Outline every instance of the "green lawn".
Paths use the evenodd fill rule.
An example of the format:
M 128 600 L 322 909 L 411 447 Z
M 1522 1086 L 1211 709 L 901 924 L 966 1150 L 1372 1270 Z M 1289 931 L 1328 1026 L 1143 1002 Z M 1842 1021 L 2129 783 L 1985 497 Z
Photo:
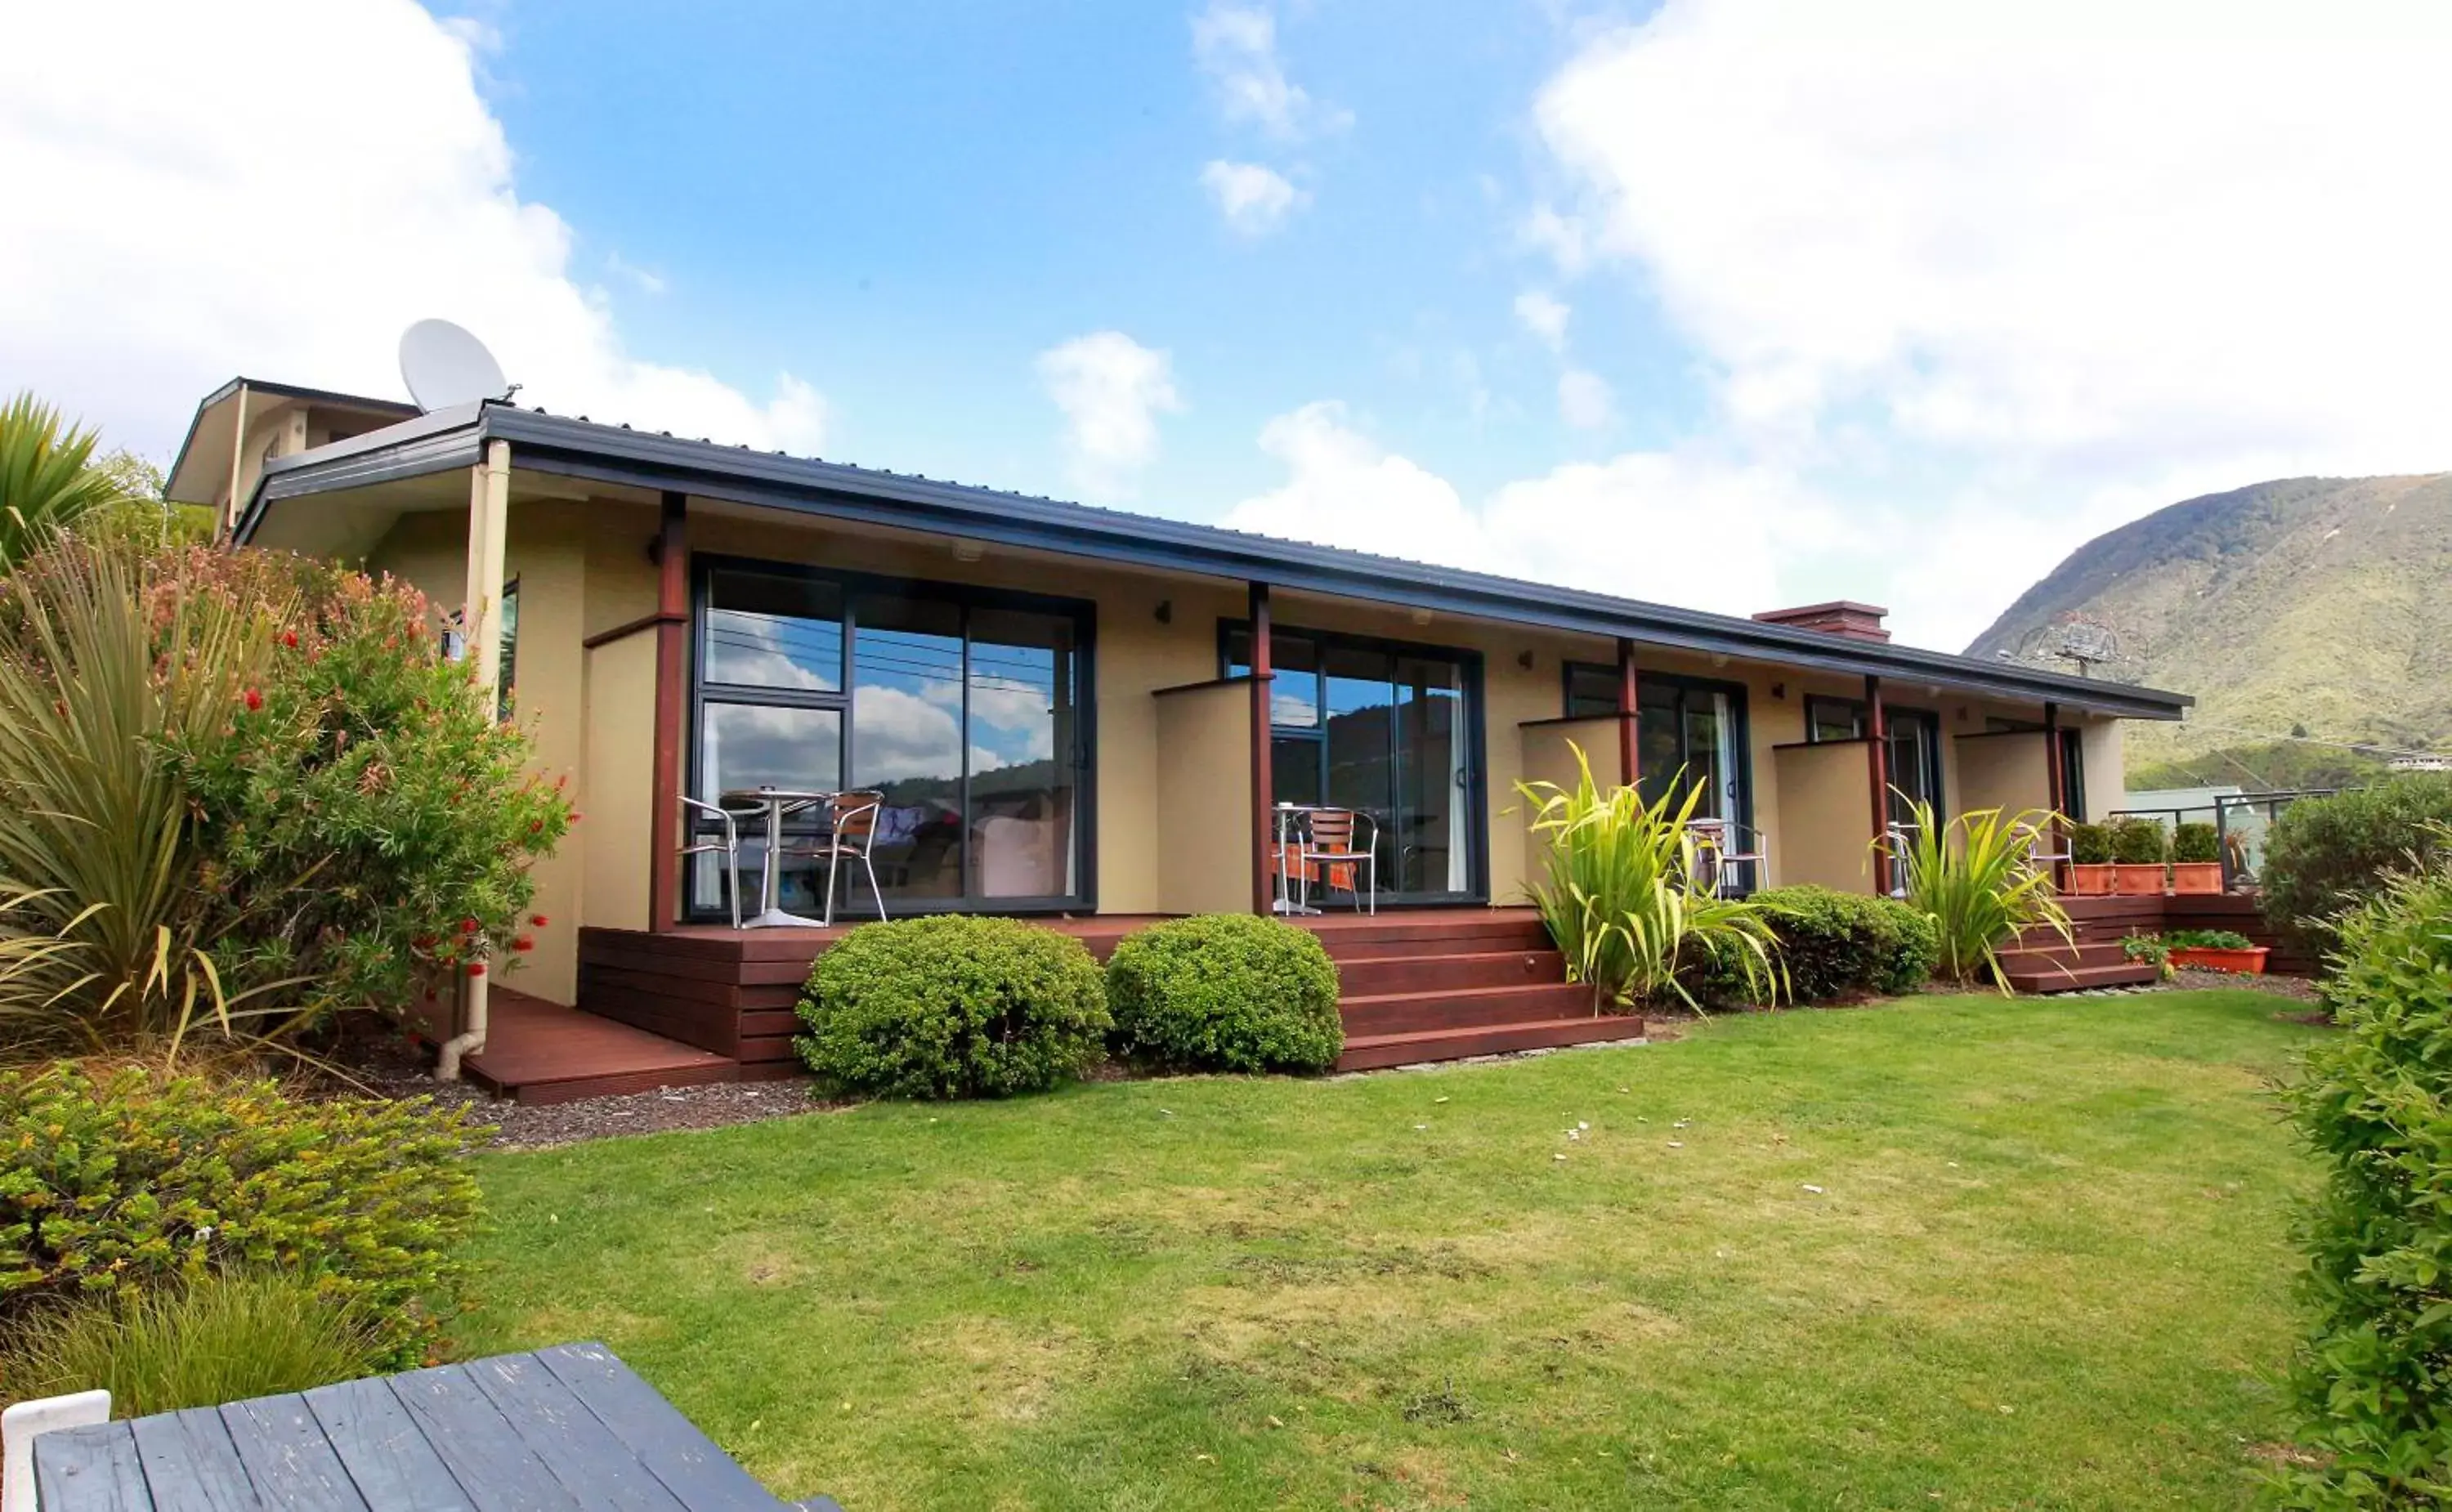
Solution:
M 2283 1431 L 2271 1381 L 2293 1337 L 2287 1213 L 2311 1180 L 2263 1085 L 2313 1031 L 2276 1020 L 2277 997 L 2222 992 L 2057 1001 L 1931 997 L 1872 1010 L 1723 1018 L 1669 1044 L 1334 1081 L 1197 1079 L 1112 1084 L 999 1105 L 880 1106 L 779 1123 L 486 1157 L 483 1173 L 496 1218 L 483 1307 L 462 1333 L 475 1351 L 603 1338 L 781 1494 L 837 1493 L 852 1511 L 1024 1507 L 2217 1507 L 2249 1502 L 2249 1448 Z

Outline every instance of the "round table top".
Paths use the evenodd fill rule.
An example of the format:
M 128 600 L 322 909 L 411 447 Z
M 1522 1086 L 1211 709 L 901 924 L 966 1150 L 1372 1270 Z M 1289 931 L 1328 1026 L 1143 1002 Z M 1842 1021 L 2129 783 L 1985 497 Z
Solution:
M 829 791 L 806 791 L 786 789 L 770 786 L 761 786 L 757 788 L 725 791 L 720 795 L 722 802 L 761 804 L 781 802 L 819 802 L 830 800 L 839 795 Z

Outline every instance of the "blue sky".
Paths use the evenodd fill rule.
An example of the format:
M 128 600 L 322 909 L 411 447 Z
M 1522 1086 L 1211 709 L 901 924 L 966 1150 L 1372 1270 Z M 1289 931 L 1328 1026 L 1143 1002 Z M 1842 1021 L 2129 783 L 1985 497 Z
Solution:
M 768 5 L 704 19 L 664 6 L 545 4 L 501 11 L 486 91 L 519 156 L 520 188 L 579 226 L 636 347 L 682 354 L 746 386 L 790 369 L 829 397 L 828 447 L 848 460 L 1058 493 L 1074 491 L 1032 369 L 1037 354 L 1083 330 L 1117 329 L 1168 354 L 1183 407 L 1134 497 L 1166 512 L 1212 516 L 1275 481 L 1253 439 L 1269 418 L 1311 400 L 1343 396 L 1384 442 L 1473 491 L 1609 444 L 1562 423 L 1552 396 L 1557 363 L 1511 309 L 1520 284 L 1544 272 L 1513 227 L 1529 196 L 1526 102 L 1573 41 L 1537 9 L 1485 5 L 1316 7 L 1276 18 L 1277 53 L 1291 80 L 1351 122 L 1286 144 L 1256 124 L 1229 122 L 1196 58 L 1191 13 L 1152 4 L 1053 8 Z M 1683 359 L 1631 292 L 1578 307 L 1578 347 L 1628 401 L 1627 435 L 1677 419 Z M 1265 237 L 1231 230 L 1199 180 L 1210 160 L 1270 162 L 1311 187 L 1311 203 Z M 614 258 L 662 280 L 654 295 L 612 270 Z M 1392 53 L 1392 31 L 1421 44 Z
M 2086 538 L 2182 498 L 2279 477 L 2432 471 L 2448 465 L 2438 354 L 2452 346 L 2441 81 L 2452 69 L 2452 8 L 2435 0 L 1686 0 L 1399 5 L 1380 0 L 1229 0 L 1069 6 L 701 6 L 484 0 L 462 11 L 401 0 L 90 0 L 28 10 L 0 56 L 0 151 L 16 191 L 0 253 L 0 387 L 31 386 L 140 450 L 166 458 L 199 397 L 234 374 L 395 395 L 397 332 L 438 314 L 483 334 L 533 402 L 564 411 L 1735 613 L 1842 596 L 1888 604 L 1904 639 L 1955 648 Z M 108 54 L 110 89 L 46 59 Z

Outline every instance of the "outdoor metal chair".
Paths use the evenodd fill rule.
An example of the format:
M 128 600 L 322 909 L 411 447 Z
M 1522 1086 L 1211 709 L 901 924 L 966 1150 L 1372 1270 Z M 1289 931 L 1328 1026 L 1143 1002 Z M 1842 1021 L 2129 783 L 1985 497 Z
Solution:
M 735 813 L 721 806 L 682 795 L 683 842 L 678 854 L 683 858 L 697 854 L 722 854 L 725 859 L 723 876 L 732 927 L 736 930 L 742 928 L 740 893 L 740 844 Z M 701 840 L 700 815 L 710 817 L 720 826 L 716 835 Z
M 1886 846 L 1890 864 L 1891 887 L 1888 895 L 1903 900 L 1908 894 L 1907 877 L 1908 869 L 1908 858 L 1913 852 L 1920 827 L 1911 823 L 1893 821 L 1887 826 Z
M 1737 895 L 1734 867 L 1752 867 L 1758 880 L 1768 861 L 1768 846 L 1761 831 L 1715 815 L 1689 819 L 1686 827 L 1693 839 L 1697 858 L 1710 857 L 1707 890 L 1719 898 Z
M 827 825 L 826 833 L 806 849 L 795 850 L 792 854 L 824 863 L 826 879 L 823 924 L 832 924 L 840 868 L 847 861 L 857 861 L 870 884 L 880 920 L 887 916 L 872 856 L 885 794 L 875 790 L 857 790 L 836 794 L 823 804 Z
M 1368 814 L 1347 809 L 1318 808 L 1304 812 L 1295 845 L 1286 855 L 1292 861 L 1299 889 L 1297 910 L 1307 911 L 1311 866 L 1317 865 L 1323 892 L 1335 891 L 1338 867 L 1346 868 L 1347 890 L 1354 896 L 1356 912 L 1376 912 L 1376 820 Z M 1366 880 L 1365 889 L 1353 886 L 1356 867 Z

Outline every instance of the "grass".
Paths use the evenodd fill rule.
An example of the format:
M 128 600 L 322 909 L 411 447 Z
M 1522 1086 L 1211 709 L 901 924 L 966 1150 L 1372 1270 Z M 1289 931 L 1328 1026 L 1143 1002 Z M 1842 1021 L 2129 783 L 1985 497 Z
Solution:
M 53 1309 L 24 1324 L 0 1365 L 0 1400 L 55 1395 L 99 1387 L 110 1390 L 114 1416 L 130 1418 L 306 1389 L 370 1374 L 378 1351 L 366 1329 L 304 1278 L 267 1270 L 204 1279 L 123 1299 L 99 1298 Z
M 2263 1087 L 2313 1031 L 2276 1019 L 2276 997 L 2220 991 L 2066 1001 L 1930 996 L 1873 1010 L 1725 1017 L 1669 1044 L 1329 1082 L 1216 1077 L 1107 1085 L 996 1105 L 878 1106 L 780 1123 L 485 1157 L 496 1220 L 486 1302 L 462 1341 L 478 1352 L 603 1338 L 781 1495 L 832 1492 L 859 1512 L 953 1507 L 2212 1507 L 2248 1503 L 2252 1447 L 2284 1431 L 2272 1381 L 2293 1340 L 2287 1214 L 2312 1181 Z

